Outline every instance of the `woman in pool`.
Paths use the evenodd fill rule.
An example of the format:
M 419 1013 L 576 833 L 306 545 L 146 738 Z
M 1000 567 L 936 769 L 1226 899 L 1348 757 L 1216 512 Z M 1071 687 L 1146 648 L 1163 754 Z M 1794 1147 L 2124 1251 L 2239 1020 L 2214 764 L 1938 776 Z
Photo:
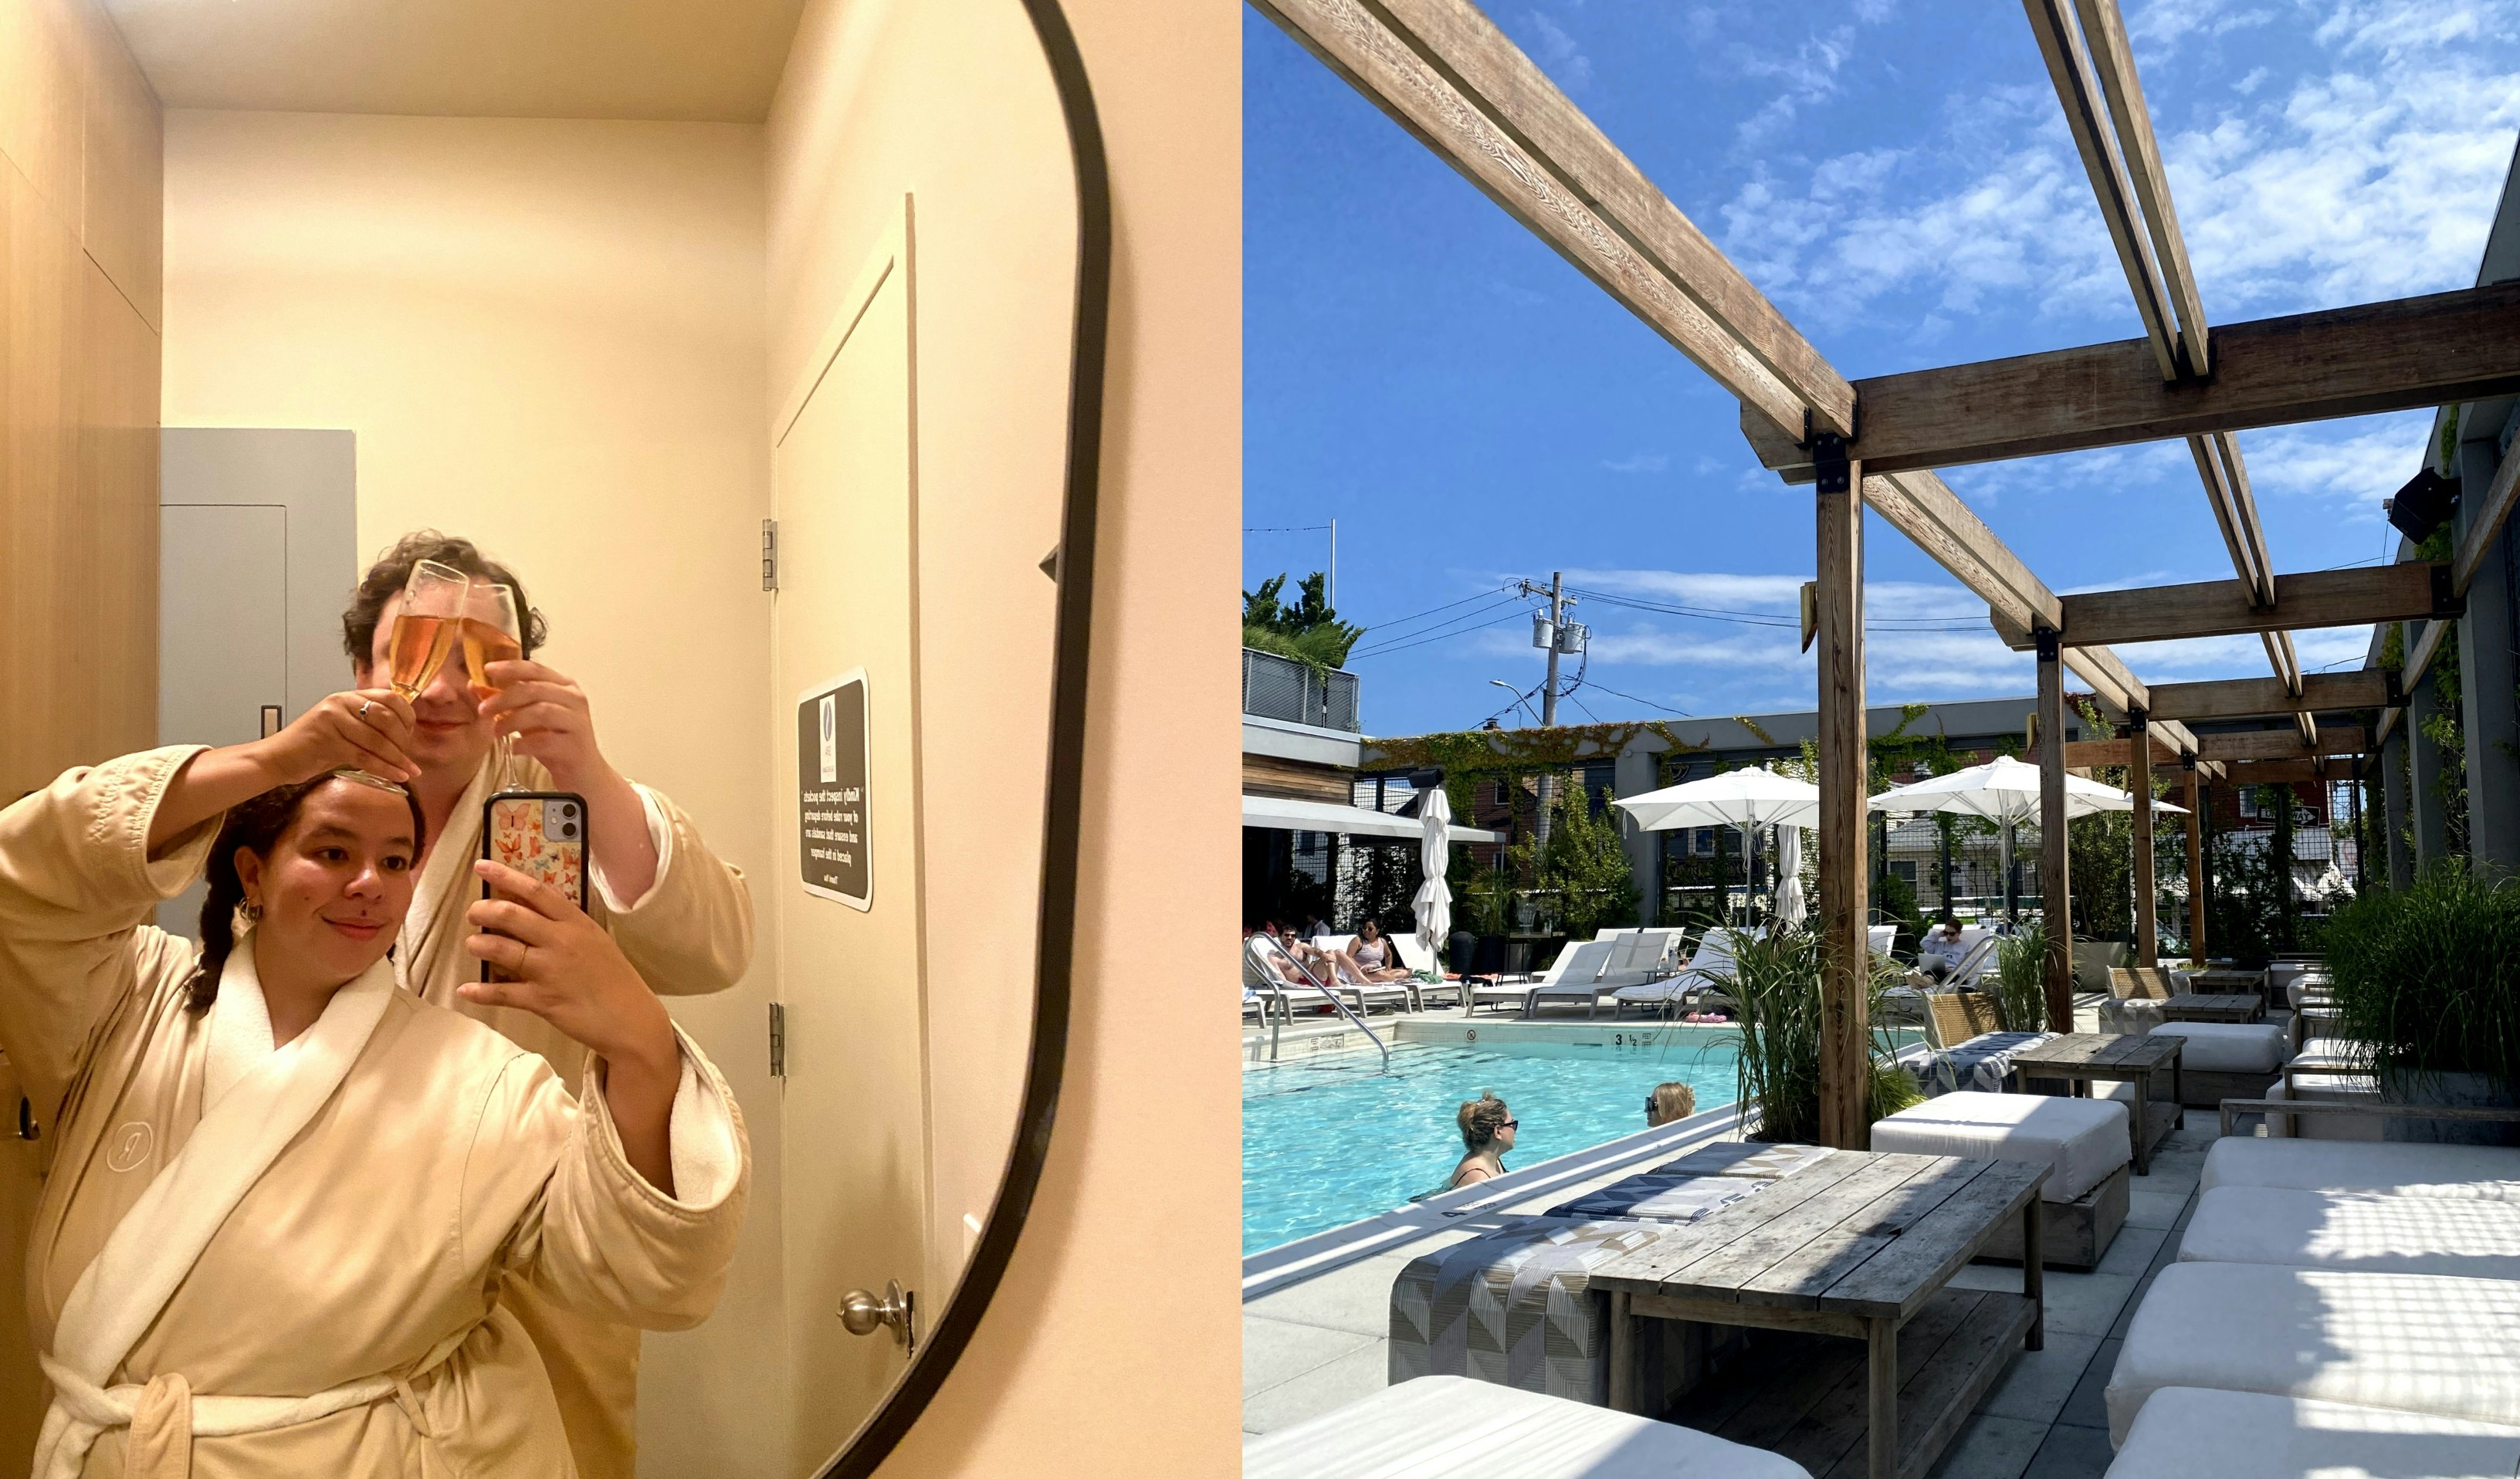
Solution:
M 1645 1102 L 1645 1112 L 1649 1129 L 1687 1118 L 1695 1112 L 1695 1095 L 1692 1087 L 1683 1082 L 1666 1082 L 1655 1087 L 1649 1094 Z
M 463 986 L 467 999 L 533 1011 L 589 1050 L 583 1091 L 572 1100 L 544 1059 L 478 1022 L 397 989 L 387 954 L 414 893 L 424 824 L 403 787 L 410 706 L 382 691 L 333 695 L 274 738 L 221 749 L 169 747 L 76 770 L 0 812 L 0 1039 L 55 1152 L 33 1227 L 25 1284 L 34 1340 L 53 1392 L 34 1461 L 37 1479 L 117 1474 L 328 1475 L 397 1479 L 449 1473 L 526 1479 L 573 1471 L 551 1381 L 501 1289 L 521 1282 L 585 1315 L 660 1329 L 691 1326 L 707 1315 L 723 1282 L 744 1207 L 748 1153 L 732 1094 L 604 931 L 559 892 L 496 864 L 474 865 L 497 897 L 471 905 L 469 950 L 515 979 Z M 162 933 L 148 920 L 206 865 L 203 946 Z
M 1477 1099 L 1462 1102 L 1456 1117 L 1466 1149 L 1446 1187 L 1446 1190 L 1502 1176 L 1506 1170 L 1501 1157 L 1513 1147 L 1518 1122 L 1511 1118 L 1507 1103 L 1488 1091 Z

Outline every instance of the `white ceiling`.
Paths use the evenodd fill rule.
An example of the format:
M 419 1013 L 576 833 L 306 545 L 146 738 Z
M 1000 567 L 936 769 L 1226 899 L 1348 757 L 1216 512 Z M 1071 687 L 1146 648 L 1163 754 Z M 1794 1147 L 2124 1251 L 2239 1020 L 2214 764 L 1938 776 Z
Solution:
M 103 0 L 166 108 L 411 114 L 759 121 L 766 115 L 804 0 Z

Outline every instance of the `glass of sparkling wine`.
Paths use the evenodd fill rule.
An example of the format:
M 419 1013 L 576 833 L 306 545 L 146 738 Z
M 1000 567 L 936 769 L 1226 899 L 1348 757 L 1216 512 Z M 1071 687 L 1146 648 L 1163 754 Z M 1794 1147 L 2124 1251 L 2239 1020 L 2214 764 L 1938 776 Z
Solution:
M 501 582 L 474 581 L 467 594 L 459 633 L 469 684 L 476 699 L 486 700 L 500 690 L 486 673 L 489 663 L 521 659 L 521 626 L 513 589 Z M 503 734 L 500 742 L 503 755 L 513 749 L 514 734 Z
M 464 613 L 471 581 L 462 571 L 431 560 L 420 560 L 415 566 L 403 591 L 389 641 L 388 657 L 390 687 L 407 700 L 415 700 L 433 682 L 453 649 Z

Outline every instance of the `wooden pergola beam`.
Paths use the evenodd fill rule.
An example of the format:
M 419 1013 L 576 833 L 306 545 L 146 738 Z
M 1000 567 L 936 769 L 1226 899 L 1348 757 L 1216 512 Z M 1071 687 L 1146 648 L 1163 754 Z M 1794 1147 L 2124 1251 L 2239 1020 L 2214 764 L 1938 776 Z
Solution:
M 1371 8 L 1361 0 L 1254 0 L 1255 6 L 1433 152 L 1775 427 L 1801 435 L 1806 408 L 1822 428 L 1853 429 L 1853 389 L 1719 251 L 1483 14 L 1465 0 L 1424 0 Z
M 2095 768 L 2131 765 L 2136 750 L 2132 739 L 2115 739 L 2067 741 L 2064 747 L 2064 765 L 2068 771 L 2088 771 Z M 2148 747 L 2153 759 L 2176 763 L 2182 753 L 2154 735 Z M 2036 764 L 2044 746 L 2034 746 L 2024 759 Z
M 2304 674 L 2302 694 L 2290 695 L 2278 679 L 2269 678 L 2152 685 L 2150 713 L 2156 718 L 2213 720 L 2279 714 L 2385 708 L 2401 700 L 2388 673 L 2378 668 L 2347 672 Z
M 2357 762 L 2349 758 L 2322 758 L 2234 763 L 2228 768 L 2228 783 L 2235 785 L 2315 782 L 2340 782 L 2354 780 Z
M 2335 725 L 2319 727 L 2315 740 L 2306 746 L 2296 732 L 2290 729 L 2236 733 L 2211 733 L 2199 736 L 2199 757 L 2237 762 L 2249 762 L 2361 755 L 2370 748 L 2368 733 L 2360 726 Z
M 2226 325 L 2215 329 L 2212 379 L 2164 382 L 2149 339 L 2138 338 L 1855 381 L 1862 436 L 1851 448 L 1874 473 L 1936 468 L 2469 401 L 2520 391 L 2520 282 Z M 1762 417 L 1748 417 L 1741 426 L 1765 465 L 1794 483 L 1810 479 L 1810 457 Z
M 2447 595 L 2447 566 L 2413 561 L 2390 565 L 2304 572 L 2276 577 L 2276 602 L 2270 608 L 2257 606 L 2245 582 L 2229 580 L 2063 596 L 2063 638 L 2068 645 L 2103 645 L 2365 624 L 2374 621 L 2456 615 L 2457 603 Z M 2009 646 L 2024 650 L 2032 646 L 2031 635 L 1998 622 L 1998 629 Z

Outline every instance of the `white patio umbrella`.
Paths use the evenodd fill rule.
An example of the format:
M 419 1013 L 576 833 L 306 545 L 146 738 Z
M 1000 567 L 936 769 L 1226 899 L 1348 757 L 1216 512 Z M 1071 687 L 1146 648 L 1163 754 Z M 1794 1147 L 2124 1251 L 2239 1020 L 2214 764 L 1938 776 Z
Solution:
M 1417 935 L 1440 961 L 1450 933 L 1450 895 L 1448 881 L 1451 811 L 1446 790 L 1439 784 L 1424 792 L 1419 809 L 1423 829 L 1419 850 L 1423 881 L 1414 900 Z
M 1821 792 L 1816 785 L 1758 767 L 1729 772 L 1612 801 L 1636 820 L 1642 829 L 1651 831 L 1735 825 L 1743 829 L 1743 858 L 1749 857 L 1749 830 L 1755 827 L 1780 827 L 1780 856 L 1785 832 L 1818 825 Z
M 1773 910 L 1775 920 L 1782 927 L 1790 928 L 1799 925 L 1806 916 L 1807 907 L 1799 875 L 1801 828 L 1784 825 L 1778 829 L 1777 860 L 1778 878 L 1774 897 Z
M 1870 810 L 1888 812 L 1949 812 L 2007 824 L 2037 821 L 2041 808 L 2041 774 L 2038 766 L 2001 755 L 1990 762 L 1888 790 L 1869 798 Z M 2104 812 L 2132 811 L 2135 799 L 2131 792 L 2069 774 L 2064 777 L 2067 819 Z M 2153 810 L 2181 813 L 2183 809 L 2156 799 Z
M 1612 804 L 1628 812 L 1644 831 L 1719 826 L 1754 827 L 1779 825 L 1807 828 L 1818 826 L 1820 791 L 1815 784 L 1756 768 L 1733 771 L 1616 800 Z
M 2002 826 L 2002 871 L 2010 879 L 2015 826 L 2040 819 L 2041 810 L 2041 768 L 2004 755 L 1989 762 L 1887 790 L 1870 798 L 1869 809 L 1879 812 L 1943 812 L 1981 818 Z M 2069 774 L 2064 777 L 2066 818 L 2133 810 L 2133 793 Z M 2183 813 L 2183 809 L 2156 799 L 2153 810 Z

